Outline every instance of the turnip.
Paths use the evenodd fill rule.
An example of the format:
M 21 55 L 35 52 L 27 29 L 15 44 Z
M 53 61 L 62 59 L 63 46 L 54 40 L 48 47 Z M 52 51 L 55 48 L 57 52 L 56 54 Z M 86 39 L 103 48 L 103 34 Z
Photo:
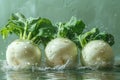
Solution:
M 97 66 L 101 68 L 102 67 L 112 67 L 114 62 L 114 55 L 112 49 L 109 44 L 105 42 L 102 40 L 95 40 L 91 41 L 87 44 L 86 45 L 83 49 L 82 52 L 82 57 L 81 57 L 83 65 L 90 66 L 96 66 L 97 68 Z
M 68 66 L 69 65 L 69 67 L 72 66 L 76 65 L 77 59 L 77 48 L 76 44 L 72 41 L 66 38 L 57 38 L 55 39 L 54 39 L 48 43 L 48 44 L 45 49 L 46 56 L 47 58 L 47 62 L 50 66 L 65 65 L 66 64 L 68 60 L 70 60 L 70 64 L 67 65 Z
M 29 68 L 33 66 L 40 66 L 41 60 L 41 51 L 39 47 L 39 45 L 40 43 L 44 45 L 46 45 L 48 41 L 52 38 L 52 34 L 54 31 L 54 29 L 51 23 L 48 19 L 42 18 L 31 18 L 33 17 L 27 18 L 23 15 L 19 13 L 15 13 L 14 15 L 13 13 L 9 20 L 7 24 L 7 25 L 0 30 L 1 36 L 2 34 L 3 38 L 6 38 L 7 37 L 9 33 L 13 33 L 18 34 L 16 35 L 20 37 L 19 38 L 9 44 L 6 51 L 6 58 L 8 65 L 12 67 L 24 69 L 25 68 Z M 52 32 L 48 31 L 51 30 Z
M 32 42 L 28 40 L 21 40 L 19 39 L 14 41 L 7 47 L 6 54 L 6 58 L 8 65 L 15 67 L 26 68 L 27 68 L 31 66 L 35 66 L 40 65 L 41 59 L 41 51 L 37 45 Z
M 81 52 L 81 62 L 83 66 L 87 66 L 99 68 L 109 68 L 113 67 L 114 61 L 114 54 L 111 46 L 114 44 L 114 38 L 111 34 L 105 33 L 100 33 L 98 29 L 97 28 L 93 28 L 92 30 L 80 35 L 79 38 L 80 43 L 82 48 L 80 49 L 82 49 Z
M 57 24 L 57 32 L 53 40 L 50 41 L 47 45 L 45 49 L 46 59 L 47 59 L 46 61 L 48 65 L 52 67 L 59 66 L 64 66 L 68 68 L 72 68 L 76 66 L 77 62 L 78 50 L 76 44 L 75 45 L 74 40 L 76 35 L 81 33 L 83 31 L 84 27 L 84 23 L 81 20 L 79 21 L 75 19 L 77 18 L 73 17 L 72 17 L 69 22 L 63 23 L 61 23 L 61 22 Z

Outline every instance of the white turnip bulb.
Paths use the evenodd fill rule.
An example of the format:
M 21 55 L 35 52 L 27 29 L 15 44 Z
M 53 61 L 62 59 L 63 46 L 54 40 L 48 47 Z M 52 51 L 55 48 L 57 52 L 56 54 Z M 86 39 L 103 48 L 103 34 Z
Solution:
M 72 67 L 76 65 L 77 61 L 77 47 L 74 42 L 73 42 L 70 40 L 66 38 L 58 38 L 54 39 L 48 43 L 48 44 L 45 49 L 45 53 L 47 58 L 47 63 L 48 65 L 53 67 L 56 66 L 60 65 L 61 66 L 66 64 L 69 59 L 70 61 L 69 60 L 70 63 L 66 66 L 71 67 Z
M 94 40 L 92 41 L 91 41 L 87 44 L 85 46 L 82 50 L 81 59 L 82 64 L 85 66 L 94 66 L 100 68 L 108 67 L 112 67 L 114 63 L 114 56 L 111 46 L 107 43 L 101 40 Z
M 37 45 L 36 45 L 29 40 L 21 40 L 19 39 L 14 41 L 7 47 L 6 54 L 6 58 L 8 65 L 13 66 L 11 67 L 22 68 L 28 68 L 32 66 L 36 66 L 40 65 L 40 60 L 41 62 L 40 58 L 41 60 L 41 52 Z

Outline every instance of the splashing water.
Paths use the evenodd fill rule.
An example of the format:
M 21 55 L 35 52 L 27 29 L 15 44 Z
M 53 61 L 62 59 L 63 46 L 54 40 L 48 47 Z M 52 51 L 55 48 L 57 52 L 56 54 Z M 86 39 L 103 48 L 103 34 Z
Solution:
M 71 70 L 96 70 L 96 68 L 85 66 L 77 66 L 74 68 L 68 68 L 69 64 L 70 64 L 70 60 L 67 61 L 66 64 L 62 65 L 63 66 L 58 65 L 54 67 L 48 67 L 47 65 L 45 66 L 36 67 L 38 66 L 31 66 L 33 67 L 26 69 L 28 68 L 24 69 L 20 69 L 19 67 L 12 67 L 8 65 L 6 60 L 1 60 L 0 63 L 0 69 L 5 72 L 10 71 L 18 71 L 23 70 L 21 71 L 26 70 L 28 70 L 29 72 L 29 70 L 33 72 L 38 71 L 58 71 Z

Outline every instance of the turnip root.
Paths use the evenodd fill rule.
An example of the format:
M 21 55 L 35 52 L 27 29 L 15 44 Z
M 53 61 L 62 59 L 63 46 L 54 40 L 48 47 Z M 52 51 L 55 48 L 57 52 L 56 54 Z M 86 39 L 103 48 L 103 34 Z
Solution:
M 49 42 L 45 49 L 45 53 L 47 58 L 47 63 L 48 65 L 53 67 L 56 66 L 61 65 L 59 66 L 65 65 L 68 60 L 70 60 L 69 68 L 70 67 L 76 66 L 75 65 L 77 62 L 77 46 L 74 44 L 76 43 L 74 43 L 70 40 L 66 38 L 55 38 L 57 39 L 53 39 L 53 40 Z
M 94 40 L 92 41 L 91 41 L 87 44 L 85 46 L 82 50 L 81 59 L 83 65 L 86 66 L 92 66 L 100 68 L 108 67 L 112 67 L 114 62 L 114 56 L 111 46 L 107 43 L 102 40 Z
M 28 68 L 32 66 L 36 66 L 40 65 L 41 59 L 40 61 L 41 57 L 41 52 L 37 45 L 33 43 L 29 40 L 19 40 L 21 39 L 13 41 L 10 45 L 8 45 L 6 52 L 6 58 L 8 65 L 13 66 L 11 67 L 24 68 Z

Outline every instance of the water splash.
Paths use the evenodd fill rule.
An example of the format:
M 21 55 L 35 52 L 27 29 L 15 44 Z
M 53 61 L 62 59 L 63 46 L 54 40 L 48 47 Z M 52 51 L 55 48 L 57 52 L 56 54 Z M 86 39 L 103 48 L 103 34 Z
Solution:
M 59 71 L 72 69 L 73 68 L 68 68 L 69 63 L 70 65 L 70 60 L 67 61 L 66 64 L 62 65 L 63 66 L 58 65 L 54 67 L 48 67 L 47 65 L 38 67 L 36 66 L 32 66 L 31 68 L 21 69 L 18 67 L 13 67 L 8 65 L 6 60 L 1 60 L 0 63 L 0 70 L 5 72 L 10 71 L 14 71 L 27 70 L 31 70 L 32 72 L 39 71 Z M 78 66 L 72 70 L 76 70 L 77 68 L 77 70 L 88 69 L 92 69 L 89 67 L 85 67 Z
M 3 72 L 10 71 L 15 71 L 18 70 L 16 71 L 25 70 L 29 70 L 33 72 L 38 71 L 58 71 L 71 70 L 79 70 L 77 71 L 82 70 L 98 70 L 99 69 L 99 65 L 94 67 L 95 66 L 89 67 L 91 66 L 81 66 L 80 64 L 76 64 L 74 67 L 70 67 L 70 66 L 72 63 L 72 62 L 69 58 L 66 63 L 63 65 L 58 65 L 54 67 L 51 67 L 47 66 L 46 62 L 44 60 L 44 65 L 38 66 L 34 65 L 28 68 L 28 67 L 23 69 L 23 68 L 20 67 L 22 66 L 14 67 L 8 65 L 6 60 L 0 60 L 0 71 L 5 71 Z M 27 65 L 30 63 L 27 63 L 23 65 Z

